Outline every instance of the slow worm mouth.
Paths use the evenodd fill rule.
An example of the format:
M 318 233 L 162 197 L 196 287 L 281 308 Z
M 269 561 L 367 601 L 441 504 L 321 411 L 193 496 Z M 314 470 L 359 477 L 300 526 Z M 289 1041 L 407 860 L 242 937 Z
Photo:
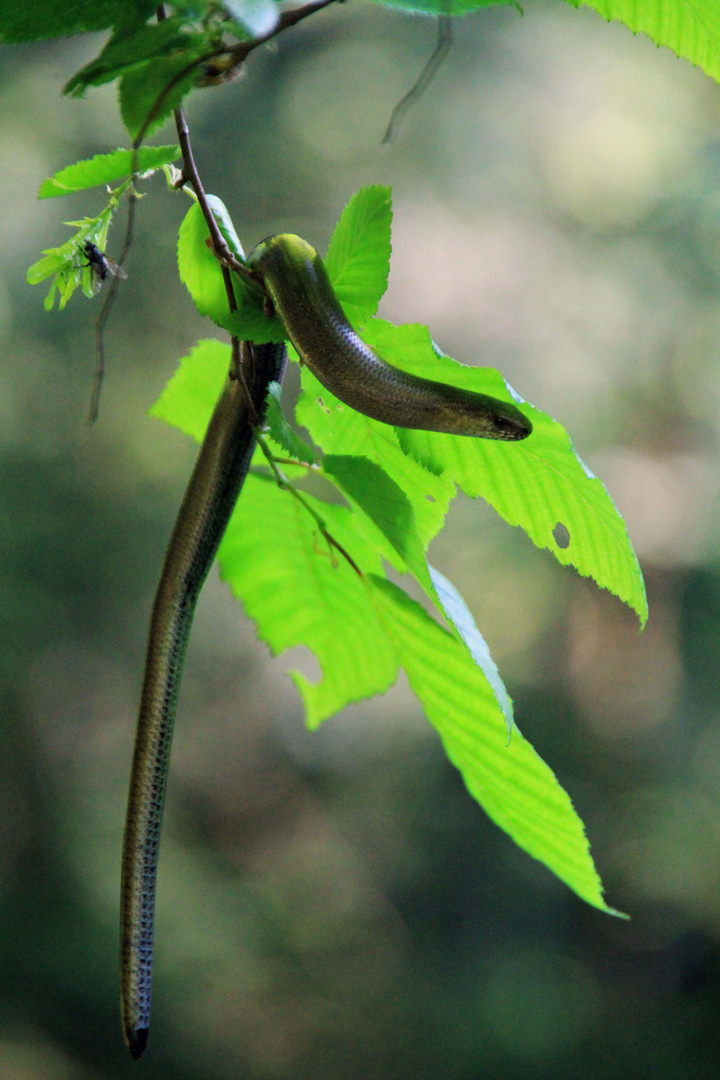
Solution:
M 498 434 L 494 437 L 507 441 L 518 441 L 523 440 L 531 434 L 533 429 L 532 423 L 523 416 L 522 419 L 517 419 L 508 417 L 498 416 L 495 419 L 495 426 Z

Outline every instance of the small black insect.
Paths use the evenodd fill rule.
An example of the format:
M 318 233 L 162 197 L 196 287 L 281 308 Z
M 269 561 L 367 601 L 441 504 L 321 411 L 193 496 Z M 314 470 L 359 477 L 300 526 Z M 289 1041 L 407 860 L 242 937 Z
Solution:
M 85 265 L 90 268 L 95 278 L 96 285 L 95 292 L 99 289 L 103 281 L 107 278 L 108 274 L 123 279 L 127 278 L 127 273 L 121 266 L 108 256 L 91 241 L 86 240 L 81 248 L 88 261 Z

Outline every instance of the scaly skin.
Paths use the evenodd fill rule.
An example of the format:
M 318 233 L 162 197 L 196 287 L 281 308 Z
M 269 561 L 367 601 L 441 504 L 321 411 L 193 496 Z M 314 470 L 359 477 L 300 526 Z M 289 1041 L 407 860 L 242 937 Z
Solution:
M 512 404 L 493 397 L 422 378 L 395 368 L 380 358 L 362 341 L 349 324 L 333 291 L 323 262 L 313 247 L 297 236 L 285 234 L 270 237 L 258 244 L 248 256 L 247 266 L 261 278 L 277 313 L 285 325 L 289 338 L 303 361 L 322 384 L 340 400 L 367 416 L 395 426 L 498 440 L 514 441 L 526 438 L 532 431 L 531 422 Z
M 132 1057 L 140 1058 L 147 1042 L 151 995 L 154 913 L 159 841 L 176 706 L 188 639 L 198 595 L 211 567 L 248 470 L 253 451 L 252 416 L 242 381 L 228 377 L 211 419 L 170 540 L 151 617 L 147 656 L 131 775 L 122 860 L 121 913 L 121 994 L 124 1035 Z M 286 359 L 285 345 L 254 346 L 255 365 L 250 390 L 257 419 L 262 421 L 269 382 L 282 380 Z

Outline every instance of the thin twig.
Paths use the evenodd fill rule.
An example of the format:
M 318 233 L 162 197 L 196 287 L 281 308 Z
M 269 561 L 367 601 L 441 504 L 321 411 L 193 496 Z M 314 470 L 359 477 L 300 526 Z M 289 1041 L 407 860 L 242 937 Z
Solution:
M 210 234 L 214 253 L 224 265 L 256 282 L 256 277 L 241 263 L 230 249 L 221 233 L 216 219 L 210 207 L 195 163 L 189 136 L 189 130 L 183 109 L 179 106 L 174 112 L 177 132 L 183 160 L 183 175 L 186 181 L 190 183 L 196 195 Z M 228 296 L 228 300 L 231 305 L 235 303 L 231 280 L 228 274 L 225 280 L 225 285 Z M 237 309 L 231 306 L 231 311 Z
M 319 471 L 320 469 L 319 465 L 314 462 L 307 462 L 297 458 L 286 458 L 273 455 L 273 459 L 277 465 L 287 465 L 304 468 L 310 470 Z
M 452 20 L 450 16 L 444 15 L 438 18 L 438 37 L 436 47 L 413 86 L 394 108 L 382 141 L 381 145 L 386 145 L 390 142 L 397 127 L 414 102 L 422 95 L 431 83 L 452 45 Z
M 105 326 L 115 295 L 119 279 L 114 274 L 106 292 L 95 325 L 95 355 L 96 361 L 89 409 L 86 423 L 89 427 L 96 421 L 99 413 L 99 405 L 105 370 L 104 337 Z M 137 151 L 134 151 L 133 174 L 128 193 L 128 213 L 126 231 L 122 251 L 117 262 L 122 267 L 128 256 L 133 242 L 135 211 L 137 199 L 134 187 L 134 180 L 136 175 Z
M 304 496 L 284 475 L 278 467 L 278 459 L 275 459 L 261 431 L 256 427 L 254 434 L 256 440 L 266 458 L 277 483 L 281 489 L 289 492 L 307 511 L 314 519 L 322 536 L 325 540 L 332 556 L 332 550 L 335 548 L 362 580 L 364 575 L 345 548 L 335 539 L 329 531 L 323 518 L 308 501 Z

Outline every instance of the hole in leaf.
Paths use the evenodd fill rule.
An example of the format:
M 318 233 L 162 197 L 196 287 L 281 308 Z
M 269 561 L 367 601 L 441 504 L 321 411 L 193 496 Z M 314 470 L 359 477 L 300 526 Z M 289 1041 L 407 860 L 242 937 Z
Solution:
M 426 494 L 425 497 L 428 502 L 433 503 L 436 501 L 434 497 L 430 494 Z
M 553 537 L 558 547 L 562 549 L 567 549 L 570 544 L 570 536 L 569 531 L 563 523 L 557 522 L 553 529 Z

